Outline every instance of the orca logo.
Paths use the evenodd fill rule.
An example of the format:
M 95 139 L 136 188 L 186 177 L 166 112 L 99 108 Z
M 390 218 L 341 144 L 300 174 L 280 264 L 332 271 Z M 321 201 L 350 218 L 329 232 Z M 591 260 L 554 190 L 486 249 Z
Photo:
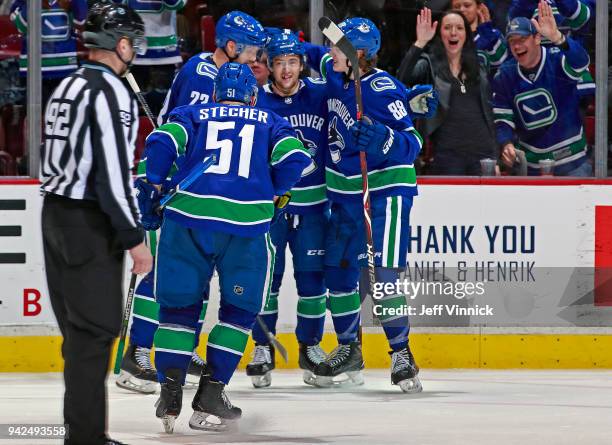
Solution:
M 546 90 L 542 88 L 538 88 L 518 95 L 515 98 L 514 102 L 524 126 L 527 130 L 531 130 L 551 125 L 556 119 L 558 113 L 552 95 Z
M 302 171 L 302 177 L 308 176 L 317 170 L 317 165 L 314 159 L 316 155 L 317 151 L 317 147 L 314 141 L 307 139 L 304 135 L 301 129 L 295 129 L 296 134 L 298 138 L 302 143 L 309 153 L 311 157 L 311 164 Z
M 337 127 L 337 116 L 334 116 L 328 127 L 328 145 L 330 150 L 330 154 L 333 162 L 338 163 L 341 158 L 341 152 L 345 147 L 345 143 L 342 135 L 338 132 Z

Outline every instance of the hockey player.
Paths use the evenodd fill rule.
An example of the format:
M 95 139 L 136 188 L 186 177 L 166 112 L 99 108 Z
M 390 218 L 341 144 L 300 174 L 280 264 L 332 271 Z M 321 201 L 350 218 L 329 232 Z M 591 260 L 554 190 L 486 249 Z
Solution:
M 291 191 L 291 200 L 285 212 L 271 227 L 270 233 L 272 241 L 276 248 L 276 257 L 270 297 L 260 315 L 271 332 L 275 333 L 278 314 L 278 297 L 285 267 L 285 251 L 288 244 L 292 254 L 294 274 L 298 294 L 296 335 L 299 343 L 299 365 L 304 371 L 304 383 L 313 384 L 313 371 L 326 355 L 319 345 L 322 338 L 325 318 L 327 291 L 324 284 L 323 261 L 325 250 L 325 229 L 327 225 L 329 209 L 326 196 L 324 161 L 327 148 L 327 107 L 325 99 L 326 87 L 324 81 L 309 78 L 299 79 L 304 65 L 304 47 L 293 33 L 274 33 L 271 37 L 266 49 L 273 82 L 264 85 L 258 96 L 258 107 L 271 110 L 286 119 L 292 126 L 312 157 L 312 162 L 304 171 L 301 179 Z M 246 369 L 255 387 L 269 386 L 271 382 L 271 372 L 275 366 L 275 350 L 257 322 L 252 333 L 255 343 L 254 358 Z
M 183 155 L 184 159 L 173 179 L 177 183 L 211 154 L 217 156 L 217 162 L 186 191 L 180 191 L 167 205 L 157 251 L 155 294 L 160 307 L 160 324 L 155 336 L 155 363 L 160 377 L 161 389 L 156 414 L 163 422 L 167 432 L 171 432 L 182 405 L 182 388 L 194 343 L 202 296 L 207 294 L 214 268 L 218 271 L 221 294 L 219 320 L 208 336 L 207 355 L 209 373 L 203 373 L 192 405 L 194 412 L 189 423 L 192 429 L 223 430 L 241 416 L 241 410 L 230 403 L 224 391 L 243 354 L 251 328 L 267 297 L 273 273 L 274 251 L 268 232 L 274 209 L 274 199 L 292 188 L 310 162 L 310 156 L 287 122 L 276 114 L 253 107 L 257 97 L 256 81 L 248 65 L 228 63 L 221 67 L 215 81 L 214 99 L 220 103 L 180 107 L 172 112 L 167 123 L 152 133 L 147 140 L 147 156 L 146 181 L 139 180 L 150 201 L 141 206 L 143 214 L 153 216 L 160 187 L 178 156 Z
M 216 50 L 212 53 L 203 52 L 190 58 L 176 76 L 157 120 L 160 125 L 165 122 L 168 115 L 177 106 L 208 103 L 211 99 L 213 82 L 219 67 L 228 61 L 240 63 L 251 64 L 256 61 L 258 50 L 263 47 L 266 41 L 266 35 L 262 26 L 256 19 L 241 11 L 233 11 L 220 18 L 216 25 L 215 34 Z
M 507 36 L 510 48 L 516 60 L 509 61 L 501 67 L 493 82 L 493 103 L 498 142 L 502 148 L 502 161 L 511 166 L 516 156 L 517 149 L 525 152 L 530 175 L 540 174 L 539 160 L 550 159 L 555 161 L 554 175 L 569 176 L 590 176 L 593 170 L 587 160 L 587 145 L 578 106 L 579 96 L 576 86 L 581 78 L 581 73 L 589 66 L 589 57 L 585 50 L 570 37 L 566 37 L 559 31 L 550 6 L 545 2 L 540 2 L 538 21 L 520 17 L 513 19 L 508 26 Z M 554 47 L 544 47 L 540 45 L 541 38 L 539 34 L 553 42 Z
M 233 11 L 220 18 L 216 26 L 216 38 L 217 48 L 214 53 L 201 53 L 191 58 L 177 74 L 159 119 L 160 126 L 166 120 L 168 113 L 178 106 L 208 103 L 212 98 L 215 78 L 219 67 L 230 59 L 240 62 L 249 63 L 253 61 L 258 49 L 265 41 L 265 35 L 262 27 L 257 20 L 245 13 L 238 11 Z M 146 393 L 155 392 L 157 378 L 157 374 L 150 361 L 150 349 L 153 343 L 153 337 L 158 325 L 158 306 L 153 295 L 153 284 L 154 278 L 153 272 L 142 280 L 135 292 L 132 327 L 130 333 L 130 344 L 122 362 L 122 371 L 117 381 L 117 385 L 130 390 Z M 189 375 L 199 377 L 205 365 L 204 361 L 195 350 L 189 369 Z M 202 302 L 202 307 L 196 338 L 199 338 L 208 304 L 207 294 Z M 157 235 L 154 231 L 149 231 L 149 245 L 155 253 Z M 146 156 L 138 167 L 138 176 L 145 176 Z M 150 229 L 145 216 L 143 223 L 146 229 Z
M 396 79 L 384 71 L 375 68 L 376 55 L 380 47 L 380 32 L 369 19 L 351 17 L 338 26 L 358 51 L 359 67 L 351 66 L 346 56 L 335 46 L 328 54 L 324 47 L 306 45 L 306 53 L 310 64 L 327 79 L 328 109 L 328 158 L 326 162 L 326 180 L 328 195 L 331 202 L 331 220 L 326 239 L 325 282 L 329 290 L 330 307 L 339 342 L 338 347 L 315 370 L 317 385 L 332 385 L 334 377 L 344 373 L 357 384 L 363 382 L 360 372 L 364 365 L 357 332 L 360 321 L 360 290 L 358 285 L 361 266 L 365 266 L 366 249 L 359 152 L 366 151 L 370 194 L 377 283 L 395 283 L 406 264 L 409 216 L 413 198 L 417 193 L 415 172 L 413 164 L 422 146 L 421 137 L 414 128 L 406 110 L 407 99 L 405 87 Z M 398 384 L 405 392 L 419 392 L 422 388 L 417 376 L 418 370 L 408 343 L 408 317 L 380 318 L 391 349 L 392 368 L 391 373 L 392 384 Z M 352 72 L 359 69 L 361 74 L 361 83 L 366 119 L 356 121 L 355 93 Z M 398 307 L 405 303 L 404 295 L 387 295 L 375 303 L 387 308 Z

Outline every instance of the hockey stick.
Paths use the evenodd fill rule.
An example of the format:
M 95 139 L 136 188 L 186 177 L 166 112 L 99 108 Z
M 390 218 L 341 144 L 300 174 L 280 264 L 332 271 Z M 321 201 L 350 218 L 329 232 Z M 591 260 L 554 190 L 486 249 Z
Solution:
M 136 81 L 131 72 L 128 72 L 125 77 L 136 96 L 142 107 L 147 117 L 155 128 L 159 127 L 158 126 L 153 115 L 151 110 L 142 93 Z
M 259 326 L 267 337 L 269 341 L 274 347 L 281 355 L 286 363 L 288 362 L 288 354 L 286 349 L 276 338 L 270 331 L 267 327 L 262 317 L 258 313 L 256 320 Z
M 117 352 L 114 367 L 113 374 L 119 374 L 125 346 L 125 341 L 131 313 L 135 290 L 137 275 L 132 272 L 122 322 Z M 160 201 L 160 205 L 156 208 L 156 212 L 160 213 L 170 200 L 179 192 L 187 188 L 198 178 L 212 165 L 216 162 L 216 156 L 212 155 L 204 159 L 202 163 L 195 166 L 188 175 L 166 194 Z
M 330 42 L 346 55 L 351 65 L 354 78 L 354 83 L 357 113 L 357 120 L 363 120 L 363 103 L 361 89 L 361 84 L 358 55 L 356 50 L 350 41 L 343 33 L 338 26 L 327 17 L 320 17 L 318 24 L 321 31 Z M 367 250 L 368 274 L 370 289 L 370 295 L 373 295 L 376 280 L 374 262 L 374 254 L 369 190 L 367 161 L 365 152 L 360 151 L 360 165 L 362 180 L 363 203 Z

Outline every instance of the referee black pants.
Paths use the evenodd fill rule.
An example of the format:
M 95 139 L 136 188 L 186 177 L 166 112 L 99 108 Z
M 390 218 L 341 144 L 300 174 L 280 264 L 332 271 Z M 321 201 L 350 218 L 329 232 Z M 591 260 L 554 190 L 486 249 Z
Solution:
M 64 369 L 65 392 L 64 399 L 64 419 L 69 427 L 69 436 L 64 444 L 96 445 L 105 443 L 107 414 L 106 399 L 106 379 L 112 343 L 120 330 L 122 311 L 122 280 L 124 252 L 116 241 L 108 217 L 101 211 L 96 203 L 69 199 L 48 193 L 44 200 L 42 215 L 42 227 L 46 273 L 51 303 L 63 337 L 62 352 L 65 364 Z

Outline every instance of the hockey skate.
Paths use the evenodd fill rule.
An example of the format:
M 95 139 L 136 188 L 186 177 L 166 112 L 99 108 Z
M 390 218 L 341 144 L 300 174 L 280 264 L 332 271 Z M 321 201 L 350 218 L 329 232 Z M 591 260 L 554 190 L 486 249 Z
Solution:
M 315 378 L 314 372 L 317 366 L 325 360 L 327 356 L 323 349 L 318 344 L 310 346 L 299 342 L 299 366 L 303 371 L 303 379 L 304 383 L 315 386 Z
M 194 411 L 189 421 L 190 428 L 198 430 L 215 431 L 226 431 L 232 429 L 242 413 L 241 409 L 232 405 L 225 392 L 223 383 L 212 380 L 210 376 L 203 374 L 200 379 L 200 383 L 192 404 Z
M 351 385 L 361 385 L 365 382 L 361 371 L 364 367 L 364 363 L 360 343 L 356 341 L 346 345 L 339 344 L 327 357 L 327 358 L 316 367 L 314 372 L 315 376 L 315 380 L 314 384 L 319 387 L 329 387 Z
M 166 381 L 161 384 L 161 389 L 160 396 L 156 403 L 156 417 L 161 418 L 165 432 L 169 434 L 173 433 L 175 422 L 181 411 L 182 405 L 182 370 L 172 368 L 166 371 Z
M 199 382 L 200 375 L 208 373 L 207 365 L 203 358 L 194 350 L 188 367 L 185 385 L 185 389 L 197 389 Z
M 246 367 L 246 374 L 251 377 L 252 383 L 255 388 L 269 387 L 271 384 L 271 372 L 275 367 L 275 350 L 273 346 L 269 345 L 256 345 L 254 351 L 253 360 Z
M 391 368 L 391 380 L 393 385 L 398 385 L 403 392 L 412 394 L 417 393 L 422 391 L 422 386 L 418 377 L 419 369 L 408 345 L 406 348 L 396 352 L 392 351 L 390 353 L 392 361 Z
M 152 394 L 156 392 L 157 384 L 157 373 L 151 363 L 150 354 L 150 349 L 130 344 L 122 360 L 120 373 L 116 380 L 117 386 L 135 392 L 147 394 Z

